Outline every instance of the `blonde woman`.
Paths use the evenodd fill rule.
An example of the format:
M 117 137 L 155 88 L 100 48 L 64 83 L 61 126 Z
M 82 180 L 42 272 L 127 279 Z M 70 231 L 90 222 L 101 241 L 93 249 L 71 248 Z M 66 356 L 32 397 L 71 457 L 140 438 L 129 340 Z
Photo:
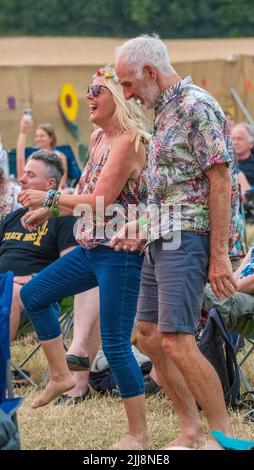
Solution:
M 128 420 L 128 434 L 115 444 L 114 449 L 138 449 L 146 445 L 148 437 L 145 410 L 143 378 L 138 365 L 132 353 L 130 339 L 135 315 L 140 283 L 140 272 L 143 260 L 139 253 L 116 252 L 108 246 L 114 233 L 113 229 L 120 219 L 123 224 L 127 217 L 129 208 L 146 202 L 146 188 L 144 174 L 146 155 L 144 142 L 148 135 L 145 130 L 139 109 L 135 102 L 128 105 L 124 99 L 123 92 L 111 67 L 98 70 L 92 83 L 88 88 L 86 97 L 90 108 L 90 121 L 98 127 L 91 136 L 90 149 L 90 158 L 78 185 L 78 194 L 74 195 L 55 193 L 46 194 L 38 191 L 23 191 L 20 196 L 20 202 L 30 209 L 23 221 L 24 226 L 31 230 L 38 224 L 57 213 L 61 216 L 73 213 L 74 208 L 82 206 L 87 216 L 79 219 L 76 238 L 80 246 L 40 273 L 21 290 L 21 298 L 32 321 L 48 361 L 51 374 L 50 380 L 45 389 L 32 405 L 35 408 L 45 405 L 57 396 L 73 388 L 75 383 L 67 367 L 58 318 L 52 304 L 64 295 L 72 295 L 98 286 L 100 295 L 100 319 L 102 346 L 122 396 Z M 31 210 L 43 204 L 43 208 Z M 104 210 L 100 205 L 103 200 Z M 116 222 L 115 213 L 119 216 Z

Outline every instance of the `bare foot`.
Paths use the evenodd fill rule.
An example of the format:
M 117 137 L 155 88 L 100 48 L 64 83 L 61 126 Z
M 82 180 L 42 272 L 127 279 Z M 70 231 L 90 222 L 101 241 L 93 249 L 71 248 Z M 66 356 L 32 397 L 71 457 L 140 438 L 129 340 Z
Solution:
M 205 444 L 198 448 L 200 449 L 197 450 L 220 450 L 218 451 L 224 450 L 216 441 L 212 439 L 208 439 L 208 440 Z
M 146 434 L 142 436 L 138 437 L 127 434 L 109 449 L 110 450 L 143 450 L 147 447 L 148 441 L 148 435 Z
M 197 449 L 201 447 L 199 446 L 205 445 L 206 439 L 205 441 L 205 437 L 203 434 L 188 436 L 189 435 L 180 434 L 179 436 L 164 447 L 161 449 L 165 450 L 170 449 L 173 447 L 186 447 L 192 449 Z
M 31 405 L 32 408 L 37 408 L 45 405 L 58 396 L 71 389 L 75 386 L 75 381 L 71 375 L 67 377 L 63 380 L 57 380 L 57 381 L 51 378 L 50 379 L 46 387 L 39 396 L 39 397 L 34 400 Z

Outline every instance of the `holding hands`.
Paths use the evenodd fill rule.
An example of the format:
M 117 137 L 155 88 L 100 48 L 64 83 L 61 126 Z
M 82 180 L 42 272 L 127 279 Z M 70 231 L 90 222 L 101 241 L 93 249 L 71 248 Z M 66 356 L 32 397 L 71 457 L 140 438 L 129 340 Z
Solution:
M 110 247 L 115 249 L 116 252 L 121 250 L 133 252 L 136 251 L 141 251 L 144 245 L 146 239 L 145 232 L 140 224 L 135 220 L 124 225 L 122 229 L 118 231 L 116 235 L 112 238 L 110 243 Z

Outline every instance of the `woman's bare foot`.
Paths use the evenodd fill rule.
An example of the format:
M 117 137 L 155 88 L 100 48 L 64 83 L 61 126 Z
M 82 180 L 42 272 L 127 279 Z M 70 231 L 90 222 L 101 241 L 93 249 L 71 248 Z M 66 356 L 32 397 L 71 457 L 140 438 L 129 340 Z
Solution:
M 224 450 L 216 441 L 212 439 L 208 439 L 206 443 L 200 447 L 199 448 L 198 450 L 217 450 L 221 451 Z
M 193 449 L 197 449 L 201 446 L 205 445 L 206 441 L 205 436 L 203 433 L 204 432 L 193 435 L 186 435 L 182 433 L 175 439 L 161 449 L 165 450 L 170 449 L 173 447 L 187 447 Z
M 36 408 L 43 406 L 47 404 L 51 401 L 58 396 L 71 389 L 76 385 L 75 381 L 71 375 L 69 375 L 64 379 L 60 380 L 56 380 L 51 377 L 46 387 L 39 396 L 38 398 L 37 398 L 32 402 L 31 407 L 35 409 Z
M 127 434 L 127 435 L 120 439 L 117 443 L 112 446 L 109 450 L 143 450 L 147 447 L 149 438 L 147 434 L 143 434 L 142 436 L 133 436 L 129 434 Z

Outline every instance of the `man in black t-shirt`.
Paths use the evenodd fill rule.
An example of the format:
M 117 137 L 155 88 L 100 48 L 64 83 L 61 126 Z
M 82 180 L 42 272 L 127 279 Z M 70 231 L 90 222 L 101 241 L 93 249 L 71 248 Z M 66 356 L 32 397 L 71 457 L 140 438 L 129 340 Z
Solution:
M 12 306 L 10 327 L 11 333 L 11 340 L 15 337 L 20 321 L 20 316 L 23 306 L 20 297 L 20 291 L 22 286 L 31 279 L 32 275 L 37 273 L 61 256 L 65 254 L 76 246 L 76 242 L 73 233 L 73 227 L 76 220 L 75 217 L 69 216 L 50 219 L 38 228 L 35 232 L 29 233 L 21 224 L 20 220 L 27 210 L 22 208 L 9 214 L 4 220 L 0 222 L 0 272 L 13 271 L 14 275 L 14 280 Z M 44 191 L 57 188 L 63 174 L 62 162 L 58 156 L 51 152 L 41 151 L 37 151 L 30 157 L 25 166 L 23 175 L 20 180 L 22 189 L 34 189 Z

